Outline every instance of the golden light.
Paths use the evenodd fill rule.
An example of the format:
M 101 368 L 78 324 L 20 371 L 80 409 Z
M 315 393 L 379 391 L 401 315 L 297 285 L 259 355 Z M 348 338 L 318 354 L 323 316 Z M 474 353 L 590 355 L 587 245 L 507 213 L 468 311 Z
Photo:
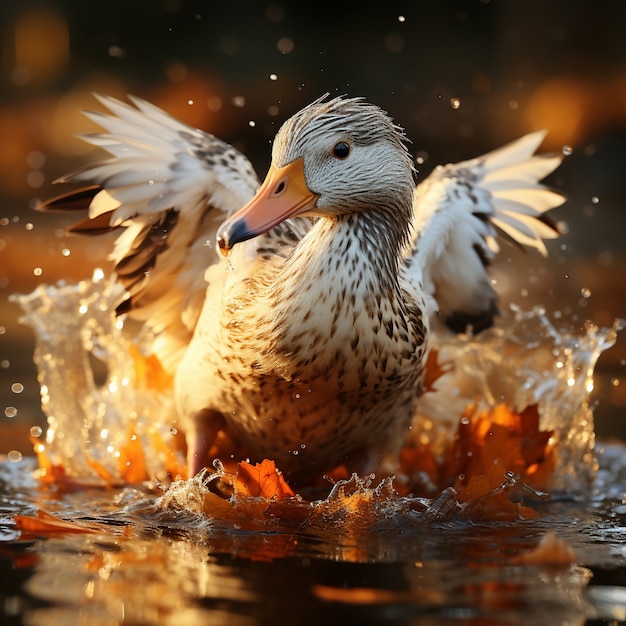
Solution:
M 69 60 L 70 50 L 68 26 L 64 15 L 50 7 L 37 7 L 26 10 L 16 18 L 14 26 L 14 62 L 13 75 L 14 81 L 23 83 L 30 82 L 46 82 L 57 77 L 66 70 Z
M 576 144 L 581 133 L 585 115 L 588 105 L 588 98 L 585 87 L 581 81 L 565 76 L 559 76 L 548 80 L 541 84 L 533 93 L 527 108 L 527 127 L 532 128 L 548 128 L 550 142 L 558 145 L 571 144 Z

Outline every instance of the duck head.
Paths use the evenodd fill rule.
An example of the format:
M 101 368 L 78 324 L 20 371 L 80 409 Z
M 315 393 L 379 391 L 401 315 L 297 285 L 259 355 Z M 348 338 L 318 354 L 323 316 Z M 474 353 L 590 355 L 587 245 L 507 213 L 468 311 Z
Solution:
M 224 222 L 218 231 L 219 250 L 226 256 L 234 245 L 266 232 L 288 218 L 298 216 L 335 217 L 346 214 L 376 212 L 388 213 L 401 231 L 398 237 L 405 237 L 411 219 L 415 172 L 412 160 L 406 148 L 404 133 L 383 110 L 358 98 L 335 98 L 328 101 L 324 97 L 309 105 L 285 122 L 277 134 L 273 144 L 271 167 L 263 183 L 251 201 Z

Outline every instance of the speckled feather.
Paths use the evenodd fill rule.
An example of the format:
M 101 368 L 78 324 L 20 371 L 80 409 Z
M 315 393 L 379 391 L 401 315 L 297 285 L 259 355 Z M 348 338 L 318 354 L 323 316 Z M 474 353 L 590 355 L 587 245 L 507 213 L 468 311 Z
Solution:
M 435 170 L 417 189 L 403 131 L 380 109 L 359 99 L 321 98 L 290 118 L 282 127 L 273 143 L 272 164 L 277 168 L 303 157 L 306 186 L 318 197 L 315 207 L 304 215 L 287 220 L 265 234 L 236 245 L 230 256 L 231 272 L 206 249 L 205 241 L 214 240 L 217 224 L 250 199 L 258 182 L 244 156 L 212 136 L 185 126 L 146 102 L 133 98 L 133 107 L 102 97 L 112 114 L 95 118 L 109 132 L 86 137 L 115 156 L 63 178 L 96 184 L 82 199 L 92 199 L 90 213 L 94 232 L 106 231 L 106 224 L 124 229 L 113 250 L 117 276 L 130 292 L 125 309 L 160 332 L 155 350 L 171 356 L 166 361 L 176 373 L 177 417 L 187 434 L 190 451 L 205 452 L 219 428 L 226 428 L 253 460 L 269 456 L 291 475 L 319 474 L 343 461 L 358 471 L 374 470 L 383 458 L 396 455 L 419 396 L 429 334 L 429 321 L 440 309 L 451 326 L 464 330 L 464 324 L 489 325 L 495 310 L 495 297 L 485 268 L 496 251 L 497 228 L 515 240 L 542 249 L 542 239 L 558 233 L 543 213 L 563 199 L 537 183 L 560 162 L 532 156 L 543 136 L 535 133 L 482 158 Z M 80 190 L 49 202 L 47 208 L 78 204 Z M 350 146 L 349 159 L 334 159 L 331 148 L 340 140 Z M 210 459 L 197 457 L 189 466 L 193 470 Z M 76 230 L 90 230 L 89 220 Z

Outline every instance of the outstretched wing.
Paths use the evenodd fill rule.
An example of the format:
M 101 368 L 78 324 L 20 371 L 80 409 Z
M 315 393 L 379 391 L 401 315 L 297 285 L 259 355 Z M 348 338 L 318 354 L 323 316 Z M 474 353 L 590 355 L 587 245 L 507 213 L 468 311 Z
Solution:
M 79 182 L 85 186 L 47 201 L 39 207 L 43 210 L 89 209 L 88 217 L 69 228 L 70 232 L 95 235 L 114 230 L 120 231 L 111 254 L 116 278 L 126 289 L 124 300 L 118 305 L 118 312 L 143 321 L 158 335 L 156 350 L 165 366 L 173 367 L 181 350 L 187 344 L 197 320 L 206 290 L 205 269 L 218 258 L 207 246 L 213 242 L 219 224 L 252 197 L 259 183 L 250 162 L 240 152 L 212 135 L 185 125 L 150 103 L 135 97 L 129 98 L 133 106 L 105 96 L 96 96 L 110 113 L 86 112 L 87 116 L 103 128 L 104 132 L 81 135 L 84 140 L 107 151 L 112 157 L 83 167 L 62 177 L 58 182 Z
M 545 136 L 544 130 L 527 135 L 483 156 L 467 161 L 438 167 L 416 188 L 414 221 L 410 249 L 407 254 L 406 263 L 410 280 L 421 283 L 435 311 L 439 311 L 450 329 L 463 333 L 470 326 L 475 333 L 491 325 L 497 312 L 496 297 L 487 272 L 488 264 L 499 250 L 497 235 L 522 246 L 534 247 L 543 254 L 547 253 L 543 240 L 559 236 L 558 228 L 545 212 L 563 203 L 565 198 L 561 193 L 551 190 L 539 182 L 561 164 L 562 156 L 534 154 Z

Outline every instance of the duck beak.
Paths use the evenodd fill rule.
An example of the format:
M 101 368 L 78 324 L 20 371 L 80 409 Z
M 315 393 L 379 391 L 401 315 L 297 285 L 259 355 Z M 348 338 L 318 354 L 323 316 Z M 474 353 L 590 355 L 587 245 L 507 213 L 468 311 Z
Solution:
M 298 159 L 280 168 L 271 166 L 265 180 L 253 198 L 242 208 L 225 221 L 218 231 L 218 245 L 221 253 L 226 257 L 234 245 L 252 238 L 266 232 L 288 218 L 302 213 L 313 208 L 319 196 L 310 191 L 305 182 L 303 157 Z

